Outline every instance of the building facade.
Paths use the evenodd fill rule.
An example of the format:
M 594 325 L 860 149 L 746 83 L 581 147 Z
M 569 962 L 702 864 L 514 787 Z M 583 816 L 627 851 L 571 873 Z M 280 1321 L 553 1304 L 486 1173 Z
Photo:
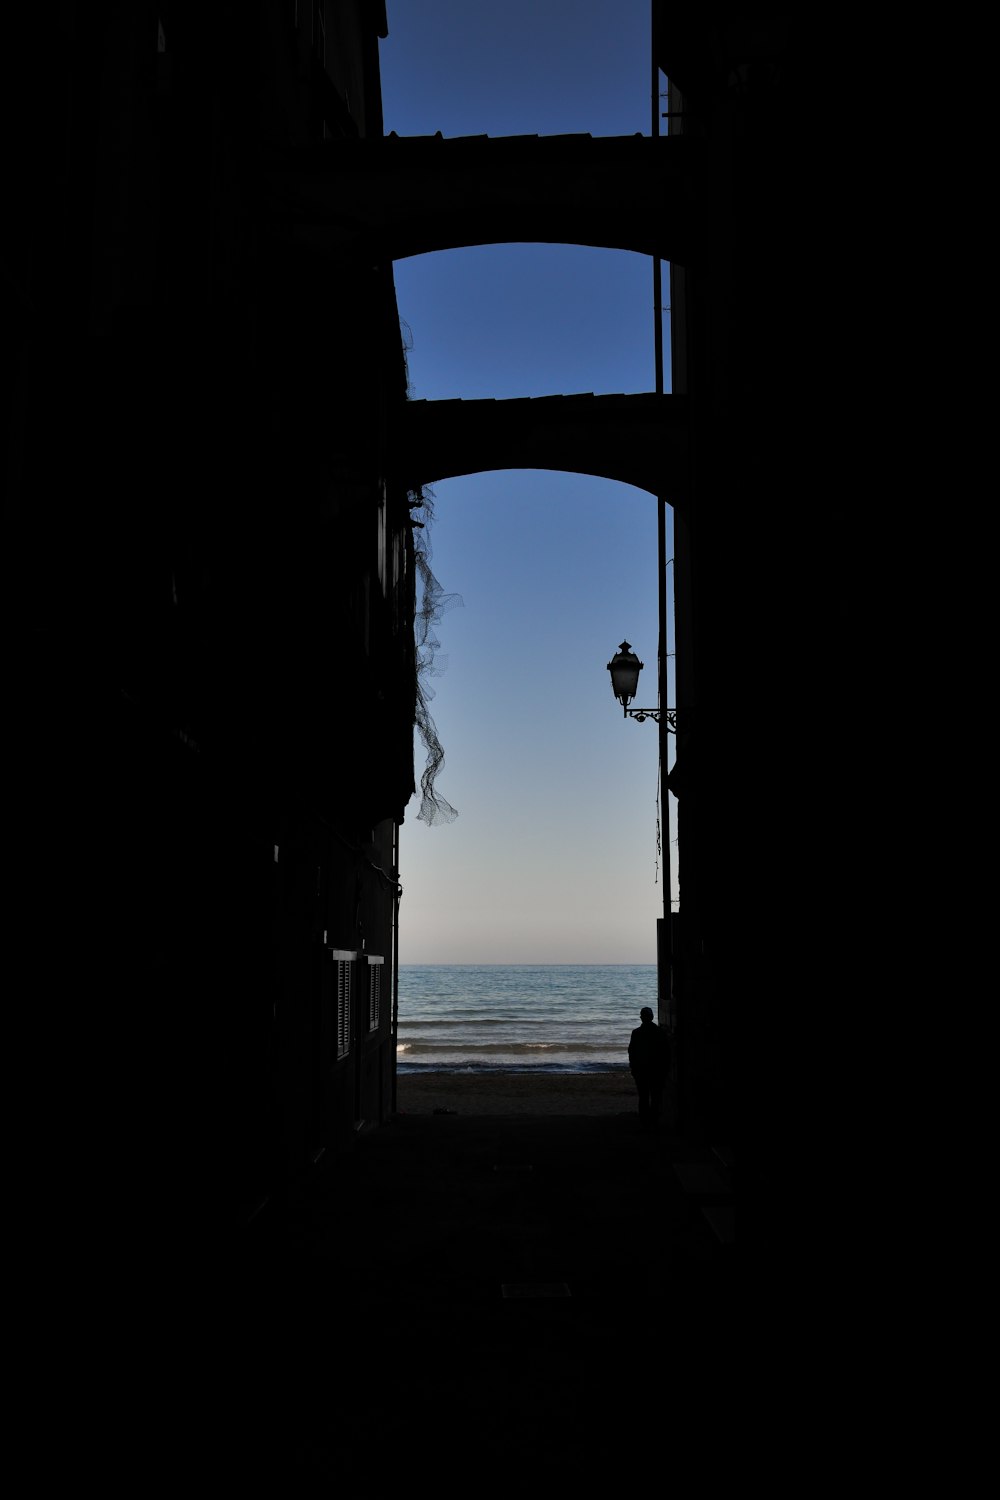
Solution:
M 333 140 L 382 134 L 377 38 L 385 33 L 384 6 L 361 0 L 198 6 L 166 4 L 63 4 L 25 55 L 18 207 L 8 255 L 9 361 L 17 391 L 7 439 L 8 636 L 13 734 L 11 932 L 21 983 L 18 1017 L 37 1083 L 25 1108 L 41 1146 L 61 1158 L 68 1127 L 93 1173 L 87 1192 L 119 1194 L 122 1170 L 137 1174 L 137 1199 L 174 1224 L 237 1228 L 393 1107 L 397 828 L 414 787 L 414 507 L 388 476 L 385 412 L 405 396 L 406 374 L 390 262 L 331 266 L 299 240 L 281 214 L 281 184 Z

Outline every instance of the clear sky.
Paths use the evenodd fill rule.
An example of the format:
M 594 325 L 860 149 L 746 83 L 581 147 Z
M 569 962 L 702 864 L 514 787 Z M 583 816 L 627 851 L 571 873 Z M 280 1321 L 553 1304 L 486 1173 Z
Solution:
M 626 720 L 612 695 L 606 664 L 626 637 L 645 664 L 638 693 L 641 706 L 655 706 L 658 620 L 656 502 L 647 492 L 596 477 L 535 470 L 493 472 L 442 481 L 432 487 L 431 566 L 443 590 L 462 601 L 441 618 L 431 712 L 446 754 L 437 789 L 459 811 L 456 821 L 427 826 L 411 801 L 400 835 L 400 960 L 404 963 L 655 963 L 656 918 L 663 912 L 663 862 L 657 851 L 658 737 L 655 723 Z M 412 398 L 433 399 L 645 392 L 654 389 L 653 261 L 636 254 L 584 247 L 518 244 L 451 250 L 395 263 L 399 311 L 413 343 L 408 356 Z M 380 43 L 385 129 L 401 135 L 650 134 L 650 18 L 647 0 L 387 0 L 388 37 Z M 418 738 L 414 754 L 418 779 L 427 756 Z M 669 318 L 665 319 L 665 367 L 669 373 Z M 666 555 L 673 555 L 669 511 Z

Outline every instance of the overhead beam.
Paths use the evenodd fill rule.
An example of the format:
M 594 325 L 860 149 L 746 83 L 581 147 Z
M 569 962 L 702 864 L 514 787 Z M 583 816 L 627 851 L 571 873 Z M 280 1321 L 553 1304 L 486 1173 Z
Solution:
M 688 419 L 686 398 L 644 393 L 633 395 L 579 395 L 503 400 L 408 401 L 401 406 L 394 419 L 391 464 L 394 481 L 409 489 L 459 475 L 500 469 L 533 468 L 590 474 L 628 483 L 683 507 L 688 491 Z
M 492 243 L 571 243 L 634 251 L 681 263 L 697 252 L 704 216 L 700 211 L 701 143 L 687 137 L 570 137 L 434 137 L 337 140 L 270 156 L 266 164 L 266 188 L 271 230 L 334 259 L 371 261 L 396 260 L 441 249 Z

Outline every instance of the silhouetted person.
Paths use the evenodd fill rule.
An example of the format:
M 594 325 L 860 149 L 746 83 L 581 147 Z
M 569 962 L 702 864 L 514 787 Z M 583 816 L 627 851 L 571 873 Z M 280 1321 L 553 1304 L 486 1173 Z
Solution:
M 640 1026 L 632 1031 L 628 1048 L 629 1066 L 637 1087 L 640 1124 L 646 1128 L 655 1128 L 661 1119 L 664 1090 L 669 1071 L 670 1055 L 670 1041 L 667 1033 L 653 1021 L 653 1012 L 648 1006 L 640 1010 Z

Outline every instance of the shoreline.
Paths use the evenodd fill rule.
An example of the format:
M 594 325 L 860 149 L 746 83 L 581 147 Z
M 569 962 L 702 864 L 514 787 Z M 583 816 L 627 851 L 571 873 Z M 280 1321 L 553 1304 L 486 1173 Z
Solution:
M 396 1074 L 396 1113 L 401 1114 L 432 1114 L 439 1110 L 471 1115 L 588 1115 L 632 1112 L 637 1108 L 635 1086 L 628 1069 L 572 1074 L 509 1072 L 474 1073 L 442 1071 Z

